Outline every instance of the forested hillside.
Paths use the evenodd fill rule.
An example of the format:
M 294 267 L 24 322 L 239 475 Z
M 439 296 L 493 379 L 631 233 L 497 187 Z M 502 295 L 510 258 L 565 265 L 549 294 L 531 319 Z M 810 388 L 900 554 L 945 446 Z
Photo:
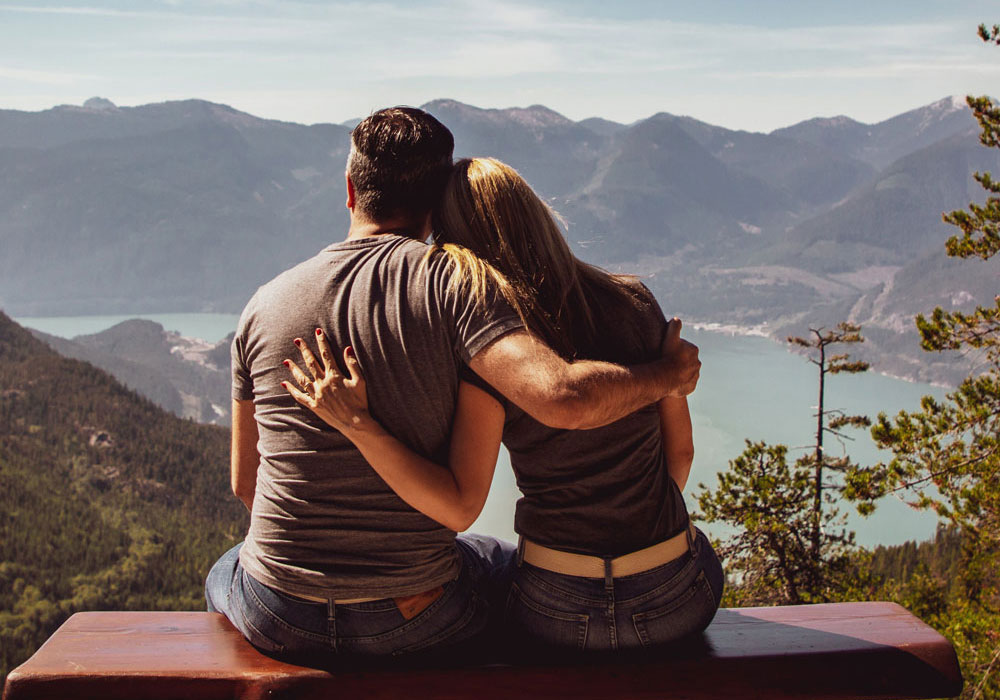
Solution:
M 0 682 L 11 668 L 25 659 L 69 614 L 84 610 L 204 609 L 203 579 L 215 558 L 244 535 L 247 519 L 242 505 L 230 494 L 228 482 L 228 430 L 180 419 L 128 390 L 98 368 L 60 356 L 0 312 Z
M 886 580 L 906 583 L 916 575 L 931 576 L 945 586 L 950 582 L 957 583 L 958 576 L 956 569 L 961 564 L 962 542 L 960 533 L 954 528 L 939 526 L 934 538 L 923 542 L 909 541 L 901 545 L 887 547 L 880 545 L 873 549 L 870 570 L 873 574 Z

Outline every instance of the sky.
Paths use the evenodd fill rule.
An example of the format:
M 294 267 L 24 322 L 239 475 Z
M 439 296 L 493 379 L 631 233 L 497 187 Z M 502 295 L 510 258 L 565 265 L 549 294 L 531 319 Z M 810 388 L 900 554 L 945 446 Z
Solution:
M 986 45 L 976 37 L 977 24 L 1000 22 L 1000 1 L 975 0 L 428 0 L 352 2 L 307 0 L 0 0 L 0 108 L 36 111 L 101 95 L 122 107 L 191 97 L 223 103 L 261 117 L 306 123 L 345 121 L 393 104 L 419 105 L 445 97 L 488 109 L 543 104 L 575 120 L 597 116 L 627 124 L 659 112 L 688 115 L 727 128 L 767 131 L 813 117 L 845 114 L 869 124 L 954 94 L 1000 94 L 1000 47 Z

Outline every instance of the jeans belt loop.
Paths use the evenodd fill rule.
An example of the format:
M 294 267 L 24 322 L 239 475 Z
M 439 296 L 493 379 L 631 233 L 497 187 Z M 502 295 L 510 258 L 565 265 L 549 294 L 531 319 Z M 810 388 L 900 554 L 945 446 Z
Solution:
M 521 537 L 519 545 L 520 559 L 529 564 L 555 573 L 592 578 L 605 578 L 605 559 L 601 557 L 572 553 L 543 546 Z M 611 559 L 611 575 L 617 577 L 638 574 L 674 561 L 693 548 L 694 526 L 689 523 L 682 532 L 669 539 L 646 548 Z

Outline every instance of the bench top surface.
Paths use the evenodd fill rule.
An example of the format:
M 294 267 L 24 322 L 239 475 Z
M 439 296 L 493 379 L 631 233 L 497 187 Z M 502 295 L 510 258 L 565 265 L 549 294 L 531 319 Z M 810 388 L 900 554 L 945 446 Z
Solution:
M 867 602 L 769 608 L 721 609 L 695 652 L 647 657 L 640 661 L 589 660 L 581 665 L 494 665 L 465 668 L 327 672 L 283 663 L 258 653 L 221 614 L 189 612 L 92 612 L 75 614 L 25 663 L 9 675 L 3 700 L 64 696 L 235 698 L 325 696 L 359 692 L 365 697 L 412 695 L 417 687 L 423 697 L 511 697 L 530 691 L 530 696 L 707 698 L 712 697 L 841 697 L 898 698 L 939 697 L 957 694 L 962 682 L 953 648 L 942 636 L 901 607 L 891 603 Z

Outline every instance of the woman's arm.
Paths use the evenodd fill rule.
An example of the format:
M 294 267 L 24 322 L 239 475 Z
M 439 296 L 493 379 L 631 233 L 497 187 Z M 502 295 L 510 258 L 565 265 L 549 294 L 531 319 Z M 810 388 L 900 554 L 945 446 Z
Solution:
M 449 468 L 437 464 L 418 455 L 386 431 L 368 412 L 366 386 L 360 367 L 350 348 L 345 349 L 344 360 L 350 377 L 344 377 L 337 369 L 324 335 L 317 330 L 322 367 L 303 340 L 296 341 L 305 364 L 314 377 L 310 379 L 291 360 L 286 363 L 302 390 L 282 384 L 297 401 L 312 410 L 327 423 L 344 434 L 359 450 L 372 467 L 406 503 L 450 529 L 460 531 L 467 529 L 477 518 L 486 500 L 496 466 L 504 420 L 504 410 L 501 404 L 486 392 L 466 382 L 460 384 L 449 454 Z
M 663 449 L 667 462 L 669 474 L 682 492 L 688 479 L 694 456 L 694 450 L 691 419 L 686 398 L 665 397 L 658 402 Z
M 692 425 L 686 396 L 680 397 L 666 396 L 658 402 L 660 425 L 663 447 L 668 466 L 668 473 L 678 486 L 679 490 L 683 491 L 689 476 L 694 456 Z M 682 351 L 680 336 L 682 321 L 674 316 L 668 323 L 661 346 L 661 354 L 667 357 Z
M 258 428 L 255 418 L 255 408 L 253 400 L 233 400 L 232 405 L 231 475 L 231 485 L 233 492 L 245 505 L 248 511 L 252 511 L 252 506 L 255 494 L 256 480 L 260 459 L 257 446 L 258 440 Z

